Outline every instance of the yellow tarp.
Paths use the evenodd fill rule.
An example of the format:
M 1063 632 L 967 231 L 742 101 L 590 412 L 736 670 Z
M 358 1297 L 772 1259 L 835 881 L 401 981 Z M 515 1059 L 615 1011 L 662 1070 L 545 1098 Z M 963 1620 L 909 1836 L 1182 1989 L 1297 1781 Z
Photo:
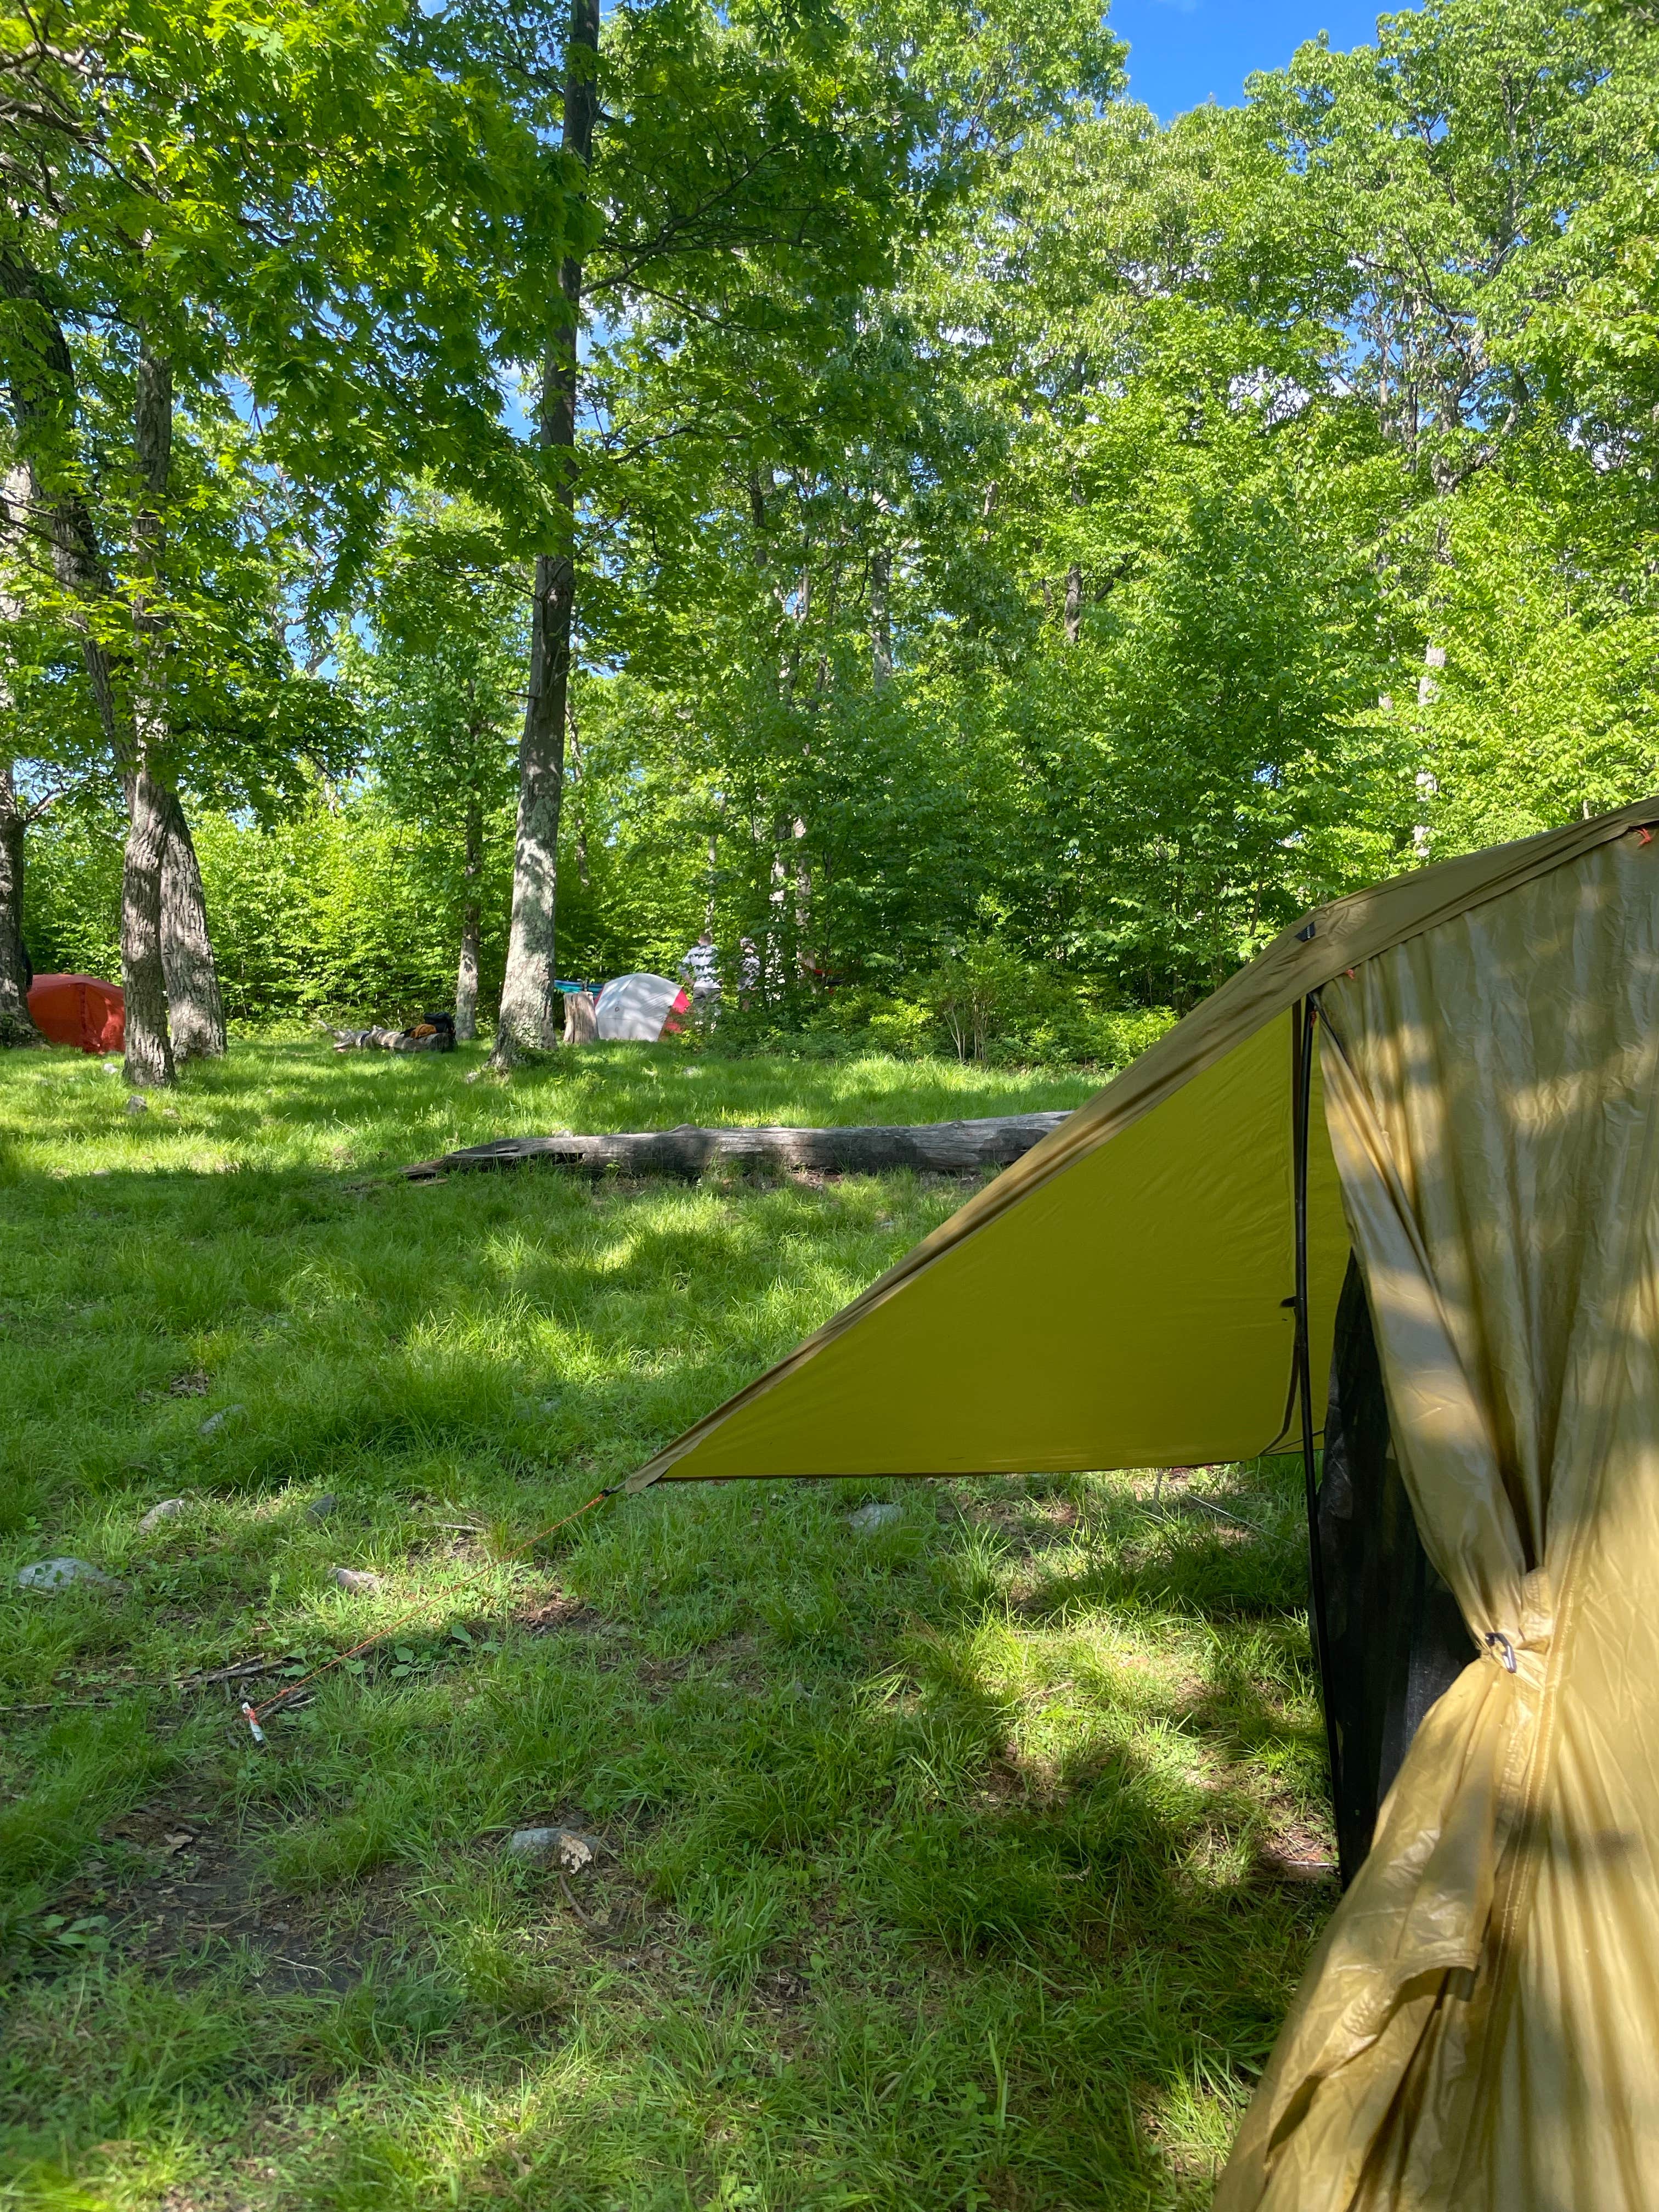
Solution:
M 1476 1656 L 1425 1718 L 1381 1813 L 1370 1853 L 1327 1929 L 1219 2186 L 1216 2212 L 1655 2212 L 1659 2206 L 1659 842 L 1657 802 L 1405 878 L 1319 913 L 1284 938 L 796 1352 L 640 1470 L 630 1487 L 667 1478 L 1042 1469 L 1199 1462 L 1257 1453 L 1283 1430 L 1291 1353 L 1290 1006 L 1318 988 L 1322 1082 L 1310 1154 L 1310 1250 L 1315 1375 L 1327 1373 L 1333 1300 L 1352 1241 L 1367 1284 L 1398 1457 L 1426 1552 L 1458 1598 Z
M 1291 1360 L 1291 1010 L 1301 996 L 1368 958 L 1566 863 L 1655 812 L 1651 805 L 1414 872 L 1319 911 L 1289 932 L 801 1347 L 638 1470 L 629 1489 L 668 1479 L 1016 1472 L 1204 1463 L 1252 1457 L 1285 1437 Z M 1316 1099 L 1310 1187 L 1310 1332 L 1316 1419 L 1322 1418 L 1334 1304 L 1349 1246 L 1334 1166 Z
M 1323 1054 L 1331 1132 L 1377 1335 L 1395 1450 L 1425 1550 L 1457 1597 L 1477 1656 L 1425 1717 L 1381 1812 L 1371 1850 L 1326 1932 L 1218 2192 L 1215 2212 L 1648 2212 L 1659 2203 L 1659 842 L 1625 837 L 1377 957 L 1326 990 Z

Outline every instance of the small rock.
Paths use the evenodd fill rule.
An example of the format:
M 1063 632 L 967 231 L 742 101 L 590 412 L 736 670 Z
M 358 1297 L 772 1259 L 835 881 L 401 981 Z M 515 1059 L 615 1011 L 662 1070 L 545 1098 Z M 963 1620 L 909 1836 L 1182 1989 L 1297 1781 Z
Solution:
M 306 1509 L 308 1517 L 316 1522 L 320 1522 L 331 1516 L 337 1510 L 337 1498 L 334 1493 L 323 1493 L 309 1502 Z
M 19 1587 L 55 1591 L 77 1582 L 111 1593 L 118 1592 L 123 1587 L 116 1579 L 106 1575 L 89 1563 L 75 1557 L 57 1557 L 24 1566 L 15 1577 Z
M 153 1533 L 165 1522 L 179 1517 L 189 1510 L 189 1501 L 183 1498 L 173 1498 L 160 1501 L 143 1515 L 137 1524 L 139 1533 L 145 1535 Z
M 872 1502 L 861 1507 L 848 1516 L 848 1525 L 852 1531 L 861 1535 L 869 1534 L 896 1523 L 902 1518 L 902 1508 L 896 1503 Z
M 222 1409 L 208 1417 L 201 1425 L 199 1433 L 204 1436 L 210 1436 L 216 1433 L 232 1417 L 246 1413 L 246 1407 L 240 1404 L 234 1404 Z
M 351 1594 L 374 1594 L 382 1588 L 381 1578 L 374 1571 L 337 1566 L 330 1571 L 330 1578 L 336 1586 Z
M 528 1827 L 512 1832 L 506 1847 L 509 1854 L 537 1863 L 555 1864 L 562 1872 L 571 1873 L 587 1869 L 605 1847 L 598 1838 L 584 1836 L 573 1830 L 557 1826 Z
M 149 1113 L 148 1103 L 141 1097 L 135 1095 L 127 1099 L 125 1109 L 130 1115 L 140 1115 Z

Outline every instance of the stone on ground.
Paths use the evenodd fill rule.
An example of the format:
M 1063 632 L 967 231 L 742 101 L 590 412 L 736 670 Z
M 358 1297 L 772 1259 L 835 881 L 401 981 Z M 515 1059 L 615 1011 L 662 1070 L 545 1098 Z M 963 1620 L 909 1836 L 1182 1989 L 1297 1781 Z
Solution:
M 582 1871 L 591 1866 L 604 1847 L 599 1839 L 559 1826 L 538 1826 L 517 1830 L 510 1835 L 506 1848 L 509 1854 L 535 1863 L 554 1865 L 565 1873 Z
M 189 1510 L 190 1501 L 183 1497 L 163 1499 L 149 1509 L 141 1518 L 137 1525 L 139 1534 L 151 1534 L 165 1522 L 179 1517 Z
M 861 1507 L 848 1516 L 848 1528 L 860 1535 L 871 1534 L 896 1523 L 902 1518 L 902 1508 L 896 1503 L 872 1502 Z
M 110 1593 L 118 1592 L 124 1585 L 88 1562 L 70 1555 L 50 1559 L 27 1565 L 19 1571 L 16 1579 L 19 1587 L 54 1591 L 77 1583 Z

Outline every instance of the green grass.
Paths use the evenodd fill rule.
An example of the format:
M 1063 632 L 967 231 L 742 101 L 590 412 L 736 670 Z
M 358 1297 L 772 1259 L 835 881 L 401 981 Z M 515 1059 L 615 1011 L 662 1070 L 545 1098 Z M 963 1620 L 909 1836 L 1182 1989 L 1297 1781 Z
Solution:
M 666 1488 L 612 1503 L 525 1559 L 514 1547 L 640 1459 L 815 1325 L 961 1202 L 963 1188 L 916 1178 L 590 1185 L 544 1168 L 413 1187 L 378 1170 L 489 1134 L 705 1121 L 908 1119 L 1074 1103 L 1089 1080 L 892 1061 L 721 1060 L 617 1048 L 494 1084 L 471 1053 L 422 1060 L 246 1042 L 134 1117 L 118 1079 L 68 1053 L 0 1060 L 0 2206 L 574 2209 L 1200 2207 L 1332 1891 L 1286 1878 L 1285 1861 L 1326 1856 L 1295 1477 L 1282 1462 L 1192 1476 Z M 180 1689 L 190 1670 L 277 1657 L 294 1674 L 394 1621 L 393 1634 L 251 1741 L 232 1684 Z M 506 1829 L 556 1818 L 605 1841 L 597 1869 L 568 1883 L 501 1856 Z M 67 1552 L 120 1578 L 121 1595 L 18 1590 L 17 1567 Z M 901 1504 L 897 1523 L 860 1538 L 846 1516 L 873 1496 Z M 380 1590 L 348 1595 L 328 1579 L 337 1565 L 377 1570 Z M 168 1496 L 189 1509 L 145 1537 L 139 1516 Z

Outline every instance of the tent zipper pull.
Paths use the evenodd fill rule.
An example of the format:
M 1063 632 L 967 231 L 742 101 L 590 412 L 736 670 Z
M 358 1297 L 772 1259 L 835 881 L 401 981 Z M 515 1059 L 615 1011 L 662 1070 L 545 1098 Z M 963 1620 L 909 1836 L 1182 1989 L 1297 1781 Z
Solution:
M 1493 1630 L 1486 1632 L 1484 1640 L 1487 1648 L 1497 1651 L 1506 1670 L 1512 1674 L 1516 1672 L 1516 1662 L 1513 1646 L 1510 1639 L 1503 1632 Z

